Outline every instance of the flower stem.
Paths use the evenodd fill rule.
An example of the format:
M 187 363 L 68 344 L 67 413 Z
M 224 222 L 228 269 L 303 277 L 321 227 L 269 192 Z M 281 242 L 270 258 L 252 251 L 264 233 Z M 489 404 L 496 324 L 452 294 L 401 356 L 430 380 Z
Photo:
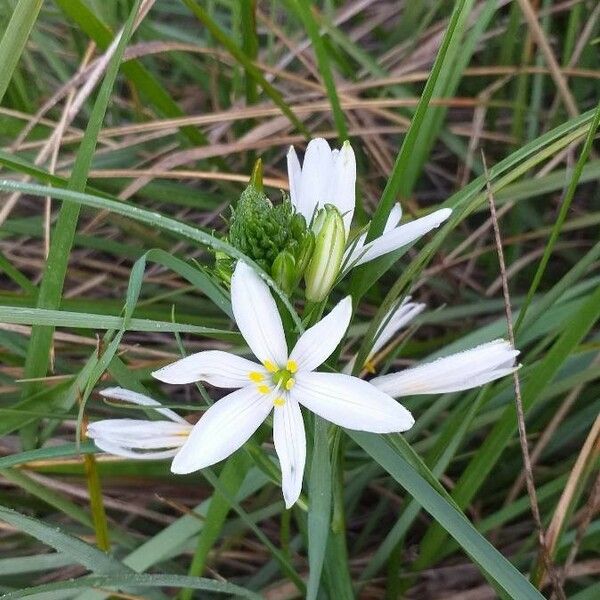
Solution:
M 100 550 L 106 551 L 110 551 L 110 545 L 106 515 L 102 497 L 101 485 L 95 458 L 92 454 L 84 454 L 84 463 L 88 489 L 90 497 L 90 505 L 96 538 L 96 544 Z

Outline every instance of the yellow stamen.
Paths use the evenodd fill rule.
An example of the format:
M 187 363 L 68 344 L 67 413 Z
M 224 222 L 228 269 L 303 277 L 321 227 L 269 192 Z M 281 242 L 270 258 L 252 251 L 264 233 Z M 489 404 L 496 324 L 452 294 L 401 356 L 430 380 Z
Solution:
M 274 405 L 278 407 L 280 407 L 284 406 L 285 402 L 285 399 L 282 397 L 277 397 L 273 402 Z
M 289 391 L 290 390 L 292 389 L 295 384 L 295 380 L 293 378 L 289 378 L 285 384 L 285 389 Z
M 374 374 L 376 373 L 376 369 L 374 363 L 369 360 L 365 362 L 364 367 L 365 371 L 370 374 Z
M 286 370 L 293 374 L 294 373 L 298 370 L 298 366 L 295 360 L 291 359 L 287 361 Z
M 277 365 L 276 365 L 271 361 L 267 360 L 263 362 L 264 367 L 268 371 L 272 373 L 276 372 L 278 369 Z
M 261 372 L 253 371 L 248 374 L 250 380 L 256 383 L 260 382 L 264 380 L 264 376 Z
M 269 386 L 263 384 L 258 386 L 258 391 L 262 394 L 266 394 L 270 392 L 271 391 Z

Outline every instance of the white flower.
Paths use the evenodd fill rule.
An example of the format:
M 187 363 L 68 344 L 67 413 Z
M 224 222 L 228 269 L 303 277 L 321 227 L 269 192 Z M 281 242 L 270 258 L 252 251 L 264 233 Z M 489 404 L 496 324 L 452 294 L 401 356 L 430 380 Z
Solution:
M 507 340 L 498 339 L 465 351 L 450 355 L 410 369 L 377 377 L 371 380 L 371 384 L 392 397 L 399 397 L 411 395 L 455 392 L 480 386 L 511 373 L 520 367 L 514 363 L 519 353 Z
M 185 442 L 192 429 L 192 425 L 169 409 L 160 407 L 160 403 L 142 394 L 121 388 L 110 388 L 100 391 L 101 396 L 144 406 L 155 407 L 155 411 L 165 416 L 169 420 L 161 420 L 113 419 L 103 420 L 91 423 L 87 429 L 87 434 L 94 442 L 97 447 L 109 453 L 129 458 L 144 459 L 160 459 L 174 457 Z
M 371 367 L 370 362 L 389 341 L 395 336 L 398 331 L 404 327 L 425 309 L 426 305 L 422 303 L 416 303 L 410 302 L 411 298 L 407 297 L 398 306 L 391 309 L 383 320 L 375 335 L 374 342 L 365 362 L 365 367 Z M 356 356 L 344 367 L 344 372 L 351 373 L 354 367 Z
M 273 423 L 275 448 L 281 464 L 283 494 L 287 508 L 293 505 L 300 494 L 306 455 L 306 444 L 301 405 L 327 420 L 348 429 L 384 433 L 405 431 L 415 423 L 410 413 L 388 395 L 379 391 L 368 382 L 344 374 L 315 371 L 331 354 L 339 344 L 349 324 L 352 310 L 350 297 L 345 298 L 323 319 L 304 333 L 289 353 L 280 316 L 267 286 L 253 270 L 239 260 L 231 282 L 232 308 L 237 325 L 259 364 L 223 351 L 206 351 L 191 355 L 153 373 L 156 378 L 167 383 L 183 384 L 201 380 L 218 387 L 239 388 L 212 405 L 194 427 L 188 439 L 174 459 L 171 469 L 176 473 L 188 473 L 211 465 L 225 458 L 243 445 L 274 409 Z
M 302 167 L 293 146 L 288 150 L 287 163 L 291 202 L 298 212 L 302 214 L 309 223 L 317 210 L 328 204 L 334 205 L 343 217 L 347 240 L 355 207 L 356 161 L 350 142 L 345 142 L 340 150 L 332 150 L 325 139 L 317 138 L 310 141 L 307 147 Z M 396 205 L 391 211 L 383 234 L 365 245 L 366 232 L 348 246 L 344 267 L 344 272 L 355 266 L 368 262 L 409 244 L 444 222 L 451 215 L 451 209 L 445 208 L 400 226 L 399 223 L 402 213 L 400 206 Z

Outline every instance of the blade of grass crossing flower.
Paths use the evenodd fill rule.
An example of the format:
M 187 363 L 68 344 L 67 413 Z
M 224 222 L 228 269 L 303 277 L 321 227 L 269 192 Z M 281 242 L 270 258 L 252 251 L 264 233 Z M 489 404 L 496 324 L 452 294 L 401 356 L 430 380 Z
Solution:
M 559 337 L 545 356 L 531 371 L 525 385 L 522 397 L 524 410 L 527 414 L 553 379 L 558 370 L 592 328 L 600 316 L 600 287 L 597 287 L 586 299 L 579 309 L 562 323 Z M 462 510 L 466 507 L 493 469 L 507 445 L 515 434 L 517 426 L 514 411 L 514 406 L 510 405 L 506 409 L 492 430 L 486 437 L 485 441 L 465 469 L 452 492 L 452 497 Z M 434 524 L 430 528 L 423 539 L 420 556 L 415 566 L 420 569 L 431 564 L 437 557 L 444 543 L 445 534 L 438 525 Z
M 4 323 L 88 329 L 118 329 L 122 326 L 123 318 L 119 316 L 57 310 L 53 310 L 15 306 L 0 306 L 0 320 Z M 130 331 L 165 332 L 193 333 L 217 339 L 240 339 L 239 333 L 191 325 L 161 321 L 153 321 L 149 319 L 131 319 L 128 327 Z
M 12 76 L 27 42 L 30 33 L 39 13 L 43 0 L 19 0 L 14 9 L 11 17 L 5 29 L 0 42 L 0 63 L 3 67 L 0 70 L 0 102 L 1 102 L 10 83 Z
M 171 232 L 178 236 L 223 252 L 234 258 L 243 260 L 258 272 L 276 294 L 289 313 L 298 332 L 304 331 L 301 322 L 295 310 L 287 297 L 280 289 L 270 276 L 261 270 L 260 266 L 254 263 L 238 250 L 226 242 L 201 230 L 176 220 L 139 207 L 89 194 L 34 184 L 7 180 L 0 180 L 0 190 L 18 191 L 40 197 L 48 196 L 59 199 L 71 201 L 78 204 L 109 211 L 146 223 L 156 228 Z
M 341 107 L 327 52 L 319 26 L 315 18 L 316 6 L 312 3 L 305 0 L 288 0 L 289 5 L 291 5 L 296 13 L 301 19 L 309 38 L 316 57 L 320 75 L 321 75 L 330 102 L 335 124 L 337 130 L 340 143 L 342 143 L 348 139 L 348 131 L 343 111 Z
M 518 332 L 534 295 L 537 289 L 548 264 L 549 260 L 566 218 L 585 164 L 592 148 L 596 131 L 600 123 L 600 102 L 597 107 L 584 144 L 570 180 L 569 185 L 550 236 L 528 292 L 515 324 L 515 332 Z
M 222 531 L 223 525 L 231 507 L 229 502 L 216 490 L 211 498 L 206 515 L 205 523 L 198 538 L 198 542 L 188 572 L 189 577 L 200 577 L 205 569 L 208 555 Z M 244 454 L 236 453 L 226 463 L 219 476 L 219 482 L 223 489 L 232 496 L 236 496 L 248 470 L 249 462 Z M 181 600 L 191 600 L 194 592 L 191 588 L 183 589 L 180 595 Z
M 349 435 L 427 510 L 458 542 L 463 549 L 487 576 L 512 598 L 523 600 L 540 600 L 544 598 L 517 569 L 484 538 L 455 506 L 444 498 L 401 456 L 391 448 L 383 437 L 360 432 L 348 431 Z
M 314 437 L 312 459 L 309 480 L 308 543 L 309 575 L 307 585 L 306 600 L 315 600 L 318 596 L 320 583 L 328 540 L 330 533 L 330 524 L 332 489 L 332 480 L 329 445 L 327 436 L 328 424 L 320 417 L 314 416 Z
M 84 189 L 98 137 L 116 78 L 123 53 L 133 29 L 133 24 L 141 0 L 137 0 L 122 31 L 121 37 L 109 62 L 104 79 L 93 107 L 85 133 L 77 153 L 69 182 L 69 189 L 76 192 Z M 80 204 L 63 201 L 51 239 L 51 244 L 36 304 L 40 308 L 57 309 L 60 304 L 68 260 L 74 237 L 80 209 Z M 25 366 L 25 378 L 40 378 L 46 375 L 49 363 L 53 332 L 53 327 L 36 326 L 32 329 Z M 24 386 L 22 398 L 26 398 L 40 389 L 39 383 L 31 383 Z M 34 442 L 35 433 L 29 428 L 24 434 L 24 444 L 31 446 Z
M 280 92 L 268 82 L 260 70 L 244 53 L 231 37 L 227 35 L 213 19 L 205 8 L 193 0 L 183 0 L 184 3 L 207 29 L 212 36 L 242 65 L 247 72 L 249 76 L 253 78 L 263 90 L 280 109 L 282 112 L 299 131 L 308 137 L 308 131 L 303 124 L 294 113 L 284 99 Z

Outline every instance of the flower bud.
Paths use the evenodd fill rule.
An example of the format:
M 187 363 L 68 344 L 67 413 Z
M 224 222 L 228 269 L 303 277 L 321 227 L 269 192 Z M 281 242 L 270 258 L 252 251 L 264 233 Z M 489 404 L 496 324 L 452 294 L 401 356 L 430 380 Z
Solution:
M 343 257 L 345 244 L 345 232 L 343 220 L 338 210 L 332 205 L 327 204 L 324 209 L 320 210 L 315 219 L 313 230 L 316 234 L 315 247 L 312 257 L 305 272 L 306 298 L 313 302 L 319 302 L 325 299 L 338 276 Z
M 271 267 L 271 274 L 274 280 L 283 291 L 289 295 L 294 289 L 297 283 L 296 270 L 296 262 L 294 257 L 289 251 L 282 251 L 276 257 Z
M 314 251 L 315 245 L 315 236 L 312 231 L 308 230 L 304 234 L 295 252 L 296 264 L 296 274 L 299 281 L 309 263 Z

